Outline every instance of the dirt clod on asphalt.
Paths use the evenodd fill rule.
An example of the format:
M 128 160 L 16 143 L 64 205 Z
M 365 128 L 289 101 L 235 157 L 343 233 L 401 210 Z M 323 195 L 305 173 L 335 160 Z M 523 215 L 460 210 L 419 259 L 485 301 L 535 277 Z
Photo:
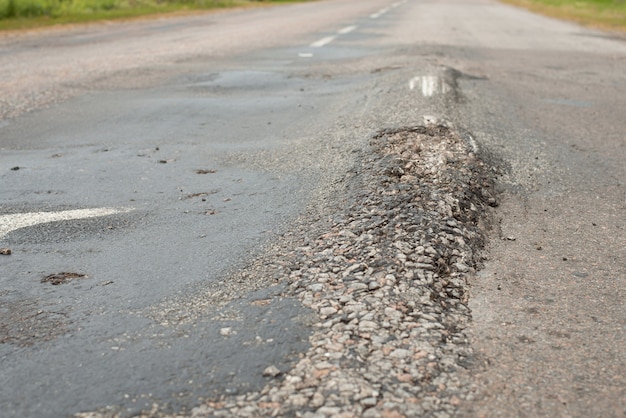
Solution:
M 60 273 L 52 274 L 48 275 L 41 279 L 41 283 L 49 283 L 53 285 L 57 285 L 69 283 L 69 282 L 74 280 L 79 279 L 87 278 L 88 276 L 84 274 L 79 273 L 67 272 L 62 272 Z

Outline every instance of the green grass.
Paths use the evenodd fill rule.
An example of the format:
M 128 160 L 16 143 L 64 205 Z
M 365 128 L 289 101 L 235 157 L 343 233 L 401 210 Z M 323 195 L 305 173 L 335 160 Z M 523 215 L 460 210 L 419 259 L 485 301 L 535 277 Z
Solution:
M 125 19 L 149 15 L 172 13 L 182 13 L 203 10 L 232 7 L 241 7 L 274 3 L 282 3 L 302 1 L 308 0 L 0 0 L 0 30 L 30 29 L 39 27 L 72 23 L 79 23 L 106 20 Z
M 504 2 L 524 7 L 533 11 L 554 17 L 576 21 L 582 24 L 599 28 L 626 32 L 626 0 L 503 0 Z

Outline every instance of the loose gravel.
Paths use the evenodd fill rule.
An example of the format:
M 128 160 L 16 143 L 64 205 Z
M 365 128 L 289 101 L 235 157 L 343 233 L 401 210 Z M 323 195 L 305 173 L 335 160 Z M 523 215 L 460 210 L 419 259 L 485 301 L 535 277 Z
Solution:
M 337 188 L 336 204 L 327 206 L 325 215 L 315 223 L 301 223 L 301 232 L 291 231 L 283 241 L 299 246 L 274 251 L 268 268 L 274 269 L 273 280 L 289 284 L 284 296 L 296 297 L 320 317 L 310 338 L 311 347 L 290 370 L 281 370 L 270 364 L 263 374 L 269 381 L 262 390 L 237 396 L 224 396 L 204 401 L 187 415 L 195 418 L 230 416 L 365 417 L 454 416 L 461 402 L 472 400 L 472 387 L 468 372 L 473 356 L 465 330 L 471 315 L 467 305 L 471 280 L 481 261 L 481 252 L 489 225 L 489 207 L 497 204 L 493 191 L 492 172 L 476 155 L 475 142 L 443 124 L 384 131 L 372 138 L 369 150 L 364 150 L 359 163 Z M 155 408 L 143 417 L 169 416 Z M 312 231 L 318 231 L 317 238 L 307 239 Z M 76 415 L 80 417 L 102 416 L 90 413 Z

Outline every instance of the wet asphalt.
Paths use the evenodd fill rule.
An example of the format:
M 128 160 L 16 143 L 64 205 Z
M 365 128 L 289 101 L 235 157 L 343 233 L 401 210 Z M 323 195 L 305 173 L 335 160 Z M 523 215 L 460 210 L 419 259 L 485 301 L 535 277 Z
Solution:
M 1 344 L 3 417 L 60 416 L 113 405 L 124 415 L 131 415 L 156 403 L 178 412 L 192 406 L 203 397 L 222 393 L 236 394 L 260 388 L 267 379 L 261 374 L 269 364 L 286 370 L 307 347 L 312 314 L 296 300 L 280 297 L 283 284 L 261 289 L 242 288 L 198 309 L 187 306 L 231 279 L 303 210 L 324 171 L 324 160 L 307 149 L 309 141 L 335 124 L 334 110 L 347 94 L 360 100 L 361 92 L 354 87 L 368 78 L 361 74 L 336 80 L 311 71 L 293 48 L 257 50 L 252 57 L 192 58 L 149 87 L 136 88 L 137 76 L 116 75 L 117 88 L 95 89 L 66 102 L 7 121 L 2 127 L 2 169 L 2 214 L 21 214 L 112 207 L 122 214 L 46 223 L 12 230 L 2 237 L 2 245 L 12 249 L 11 257 L 3 257 L 0 278 L 3 299 Z M 40 48 L 101 43 L 133 34 L 132 24 L 126 32 L 113 29 L 111 35 L 82 33 L 72 38 L 62 34 L 58 42 L 43 39 Z M 325 50 L 328 61 L 367 55 L 372 52 L 345 48 Z M 86 275 L 58 285 L 42 281 L 43 277 L 61 272 Z M 154 32 L 176 30 L 158 23 Z M 246 324 L 230 335 L 232 324 Z

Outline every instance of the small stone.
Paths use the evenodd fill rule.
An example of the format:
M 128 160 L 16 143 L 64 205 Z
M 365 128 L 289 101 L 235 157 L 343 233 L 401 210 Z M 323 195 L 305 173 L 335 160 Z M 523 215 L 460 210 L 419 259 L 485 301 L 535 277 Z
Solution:
M 264 409 L 276 409 L 280 408 L 281 404 L 277 402 L 259 402 L 258 404 L 259 408 Z
M 394 409 L 386 409 L 381 412 L 381 417 L 384 418 L 405 418 L 407 417 L 403 414 Z
M 338 388 L 340 392 L 354 392 L 354 387 L 352 384 L 348 383 L 342 383 L 344 384 L 340 384 Z
M 364 284 L 366 283 L 362 283 L 356 282 L 358 283 L 353 283 L 349 285 L 349 288 L 355 290 L 363 290 L 368 289 L 368 285 Z
M 288 375 L 285 379 L 286 382 L 294 385 L 299 383 L 302 382 L 302 378 L 299 376 Z
M 396 349 L 390 353 L 390 356 L 400 359 L 408 357 L 410 355 L 410 351 L 406 349 Z
M 387 280 L 388 285 L 392 285 L 396 283 L 396 279 L 394 275 L 392 274 L 387 274 L 385 277 L 386 282 Z
M 225 327 L 220 329 L 220 335 L 223 336 L 230 336 L 234 334 L 235 333 L 232 329 L 231 327 Z
M 338 235 L 344 237 L 350 238 L 354 238 L 358 236 L 352 232 L 348 230 L 344 229 L 345 230 L 341 230 Z
M 363 406 L 368 407 L 372 407 L 376 406 L 377 402 L 377 398 L 373 397 L 369 397 L 362 399 L 360 402 Z
M 359 324 L 359 329 L 362 331 L 372 331 L 377 329 L 378 328 L 378 324 L 376 322 L 372 321 L 361 321 Z
M 315 283 L 316 284 L 312 284 L 307 287 L 308 289 L 309 290 L 313 292 L 320 292 L 325 289 L 323 284 Z
M 308 399 L 304 395 L 295 393 L 289 397 L 289 403 L 294 406 L 300 408 L 304 407 L 308 403 Z
M 327 406 L 319 408 L 316 412 L 319 414 L 322 414 L 326 416 L 331 416 L 329 417 L 337 416 L 340 412 L 340 408 L 336 407 L 332 407 Z
M 9 248 L 0 248 L 0 255 L 11 255 L 12 253 L 11 249 Z
M 313 396 L 310 402 L 310 406 L 313 408 L 317 408 L 321 407 L 324 403 L 325 402 L 325 398 L 321 393 L 317 392 L 313 395 Z
M 412 382 L 413 378 L 411 374 L 405 373 L 401 373 L 396 376 L 397 380 L 403 383 L 408 383 Z
M 379 289 L 382 286 L 376 281 L 371 281 L 368 285 L 368 289 L 371 291 Z
M 331 370 L 329 369 L 323 369 L 321 370 L 314 370 L 312 374 L 315 379 L 319 379 L 323 378 L 329 374 Z
M 275 377 L 280 375 L 282 373 L 281 372 L 276 366 L 272 365 L 268 367 L 263 371 L 263 376 L 266 377 Z
M 336 309 L 332 307 L 325 307 L 320 310 L 320 314 L 325 316 L 329 316 L 334 314 L 337 313 L 337 309 Z
M 456 262 L 458 263 L 455 263 L 455 267 L 456 267 L 458 271 L 463 272 L 467 272 L 471 269 L 465 264 L 460 262 Z
M 328 362 L 320 362 L 315 365 L 315 368 L 319 370 L 329 369 L 334 368 L 334 365 Z

